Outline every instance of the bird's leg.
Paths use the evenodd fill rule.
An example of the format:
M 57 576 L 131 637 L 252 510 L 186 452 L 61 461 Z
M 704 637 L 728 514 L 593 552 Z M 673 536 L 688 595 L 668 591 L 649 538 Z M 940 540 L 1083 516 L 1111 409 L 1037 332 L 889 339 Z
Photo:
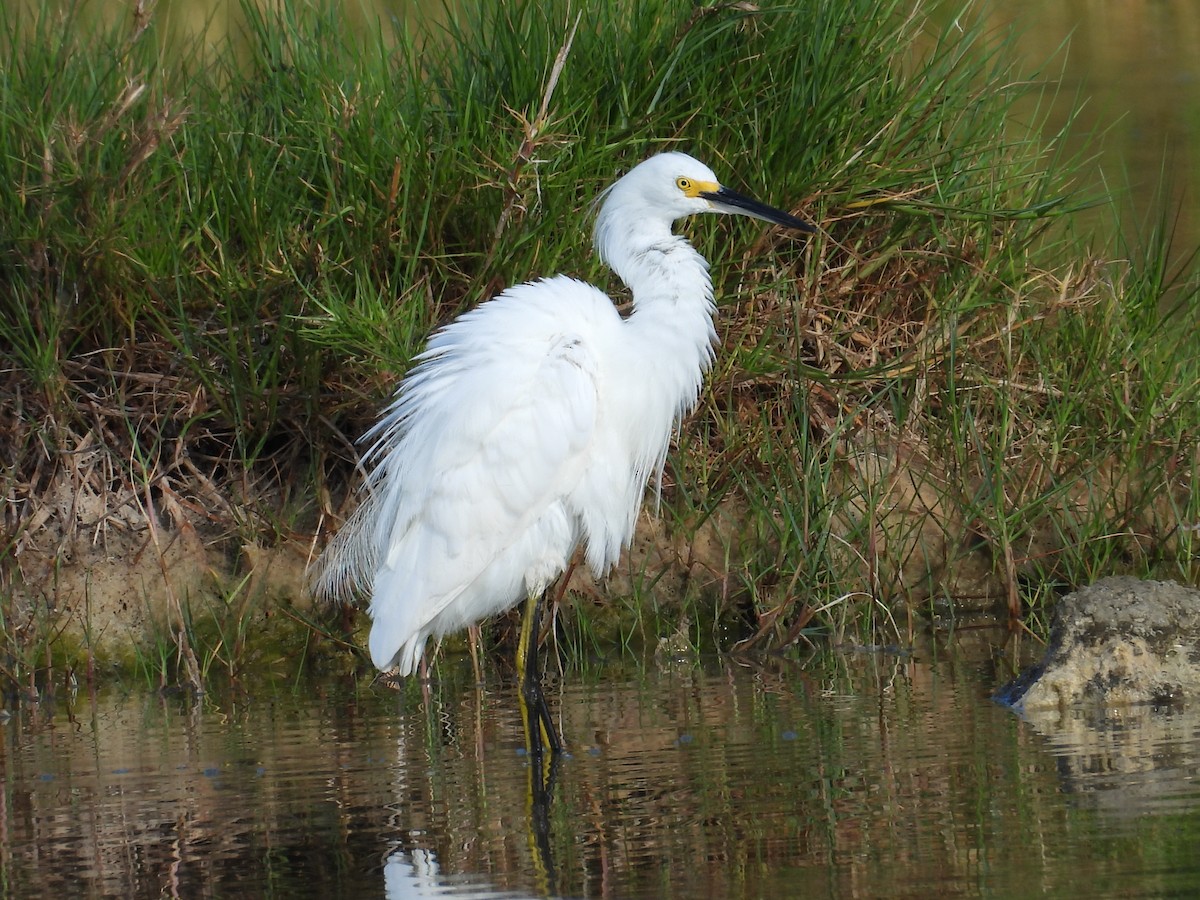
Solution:
M 431 680 L 429 675 L 428 658 L 423 655 L 418 664 L 418 682 L 421 688 L 422 697 L 425 709 L 429 709 L 431 701 Z
M 552 720 L 541 686 L 537 663 L 538 627 L 540 616 L 540 596 L 531 593 L 526 602 L 517 652 L 517 666 L 520 685 L 519 695 L 527 748 L 531 758 L 531 763 L 540 763 L 545 755 L 545 749 L 549 747 L 552 757 L 562 752 L 562 744 Z
M 474 675 L 476 684 L 483 684 L 483 679 L 479 659 L 479 645 L 481 641 L 481 630 L 479 624 L 473 624 L 468 626 L 468 642 Z
M 526 600 L 517 652 L 518 677 L 520 681 L 519 696 L 528 759 L 527 809 L 528 837 L 531 853 L 542 894 L 551 895 L 555 879 L 549 836 L 550 814 L 554 784 L 562 747 L 541 688 L 537 662 L 537 653 L 541 598 L 533 593 Z

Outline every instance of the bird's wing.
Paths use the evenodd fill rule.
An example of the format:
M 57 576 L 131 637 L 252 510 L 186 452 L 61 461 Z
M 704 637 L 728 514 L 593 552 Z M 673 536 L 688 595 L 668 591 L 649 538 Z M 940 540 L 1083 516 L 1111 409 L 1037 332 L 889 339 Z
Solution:
M 423 642 L 432 621 L 447 612 L 438 626 L 439 633 L 503 610 L 519 599 L 526 570 L 540 564 L 562 571 L 575 540 L 574 528 L 561 505 L 587 465 L 596 427 L 600 371 L 597 342 L 617 318 L 608 299 L 594 289 L 562 278 L 511 289 L 438 332 L 377 429 L 374 517 L 377 567 L 374 577 L 372 656 L 387 661 L 411 638 Z M 557 547 L 532 536 L 554 513 L 558 505 Z M 597 301 L 569 302 L 583 288 L 605 300 L 599 324 L 590 318 Z M 469 590 L 482 578 L 489 591 Z

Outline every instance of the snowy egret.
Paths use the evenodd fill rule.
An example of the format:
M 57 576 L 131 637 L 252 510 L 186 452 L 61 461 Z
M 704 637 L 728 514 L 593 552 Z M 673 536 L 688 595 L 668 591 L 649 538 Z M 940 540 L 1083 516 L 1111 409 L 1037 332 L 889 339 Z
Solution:
M 355 592 L 371 595 L 369 651 L 375 666 L 408 675 L 419 665 L 428 638 L 458 630 L 527 601 L 517 665 L 526 681 L 535 675 L 537 603 L 543 592 L 564 572 L 578 544 L 584 544 L 587 564 L 598 577 L 612 567 L 632 537 L 641 500 L 650 477 L 660 477 L 673 430 L 696 403 L 703 378 L 714 360 L 715 308 L 707 261 L 671 226 L 678 219 L 704 212 L 743 214 L 802 231 L 814 231 L 808 223 L 722 186 L 709 168 L 684 153 L 666 152 L 641 162 L 603 193 L 594 232 L 595 249 L 632 291 L 632 313 L 623 318 L 605 292 L 563 274 L 509 288 L 434 333 L 377 424 L 366 434 L 367 496 L 324 553 L 316 583 L 317 592 L 333 595 Z

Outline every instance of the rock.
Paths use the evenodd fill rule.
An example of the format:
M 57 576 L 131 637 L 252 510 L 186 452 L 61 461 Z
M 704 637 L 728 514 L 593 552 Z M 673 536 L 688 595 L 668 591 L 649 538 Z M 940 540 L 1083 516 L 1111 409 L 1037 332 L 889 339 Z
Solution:
M 1054 611 L 1049 645 L 1042 660 L 996 693 L 996 699 L 1022 714 L 1039 710 L 1058 710 L 1077 705 L 1110 706 L 1145 703 L 1170 705 L 1200 695 L 1200 592 L 1171 582 L 1145 581 L 1130 577 L 1109 577 L 1065 596 Z

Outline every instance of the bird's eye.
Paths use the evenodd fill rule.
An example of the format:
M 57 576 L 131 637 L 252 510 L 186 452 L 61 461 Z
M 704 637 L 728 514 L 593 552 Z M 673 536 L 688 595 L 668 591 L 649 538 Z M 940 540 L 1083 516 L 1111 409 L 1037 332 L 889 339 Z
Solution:
M 693 189 L 693 182 L 689 178 L 681 176 L 676 179 L 676 184 L 679 189 L 686 194 L 690 195 L 690 194 Z

